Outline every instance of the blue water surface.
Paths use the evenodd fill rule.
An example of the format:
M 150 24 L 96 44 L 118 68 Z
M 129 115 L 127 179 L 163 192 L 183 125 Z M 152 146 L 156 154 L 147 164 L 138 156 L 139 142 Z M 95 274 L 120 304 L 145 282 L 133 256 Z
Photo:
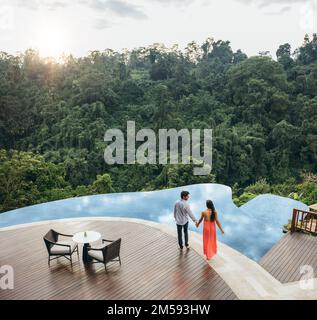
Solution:
M 209 199 L 213 200 L 221 222 L 225 230 L 224 236 L 218 231 L 217 235 L 219 240 L 256 261 L 264 255 L 282 236 L 282 227 L 291 217 L 293 208 L 308 210 L 307 206 L 299 201 L 272 195 L 260 195 L 239 208 L 232 202 L 232 191 L 230 187 L 218 184 L 199 184 L 176 188 L 149 192 L 118 193 L 81 197 L 55 201 L 13 210 L 0 214 L 0 228 L 20 224 L 46 220 L 81 217 L 102 216 L 139 218 L 174 225 L 173 207 L 182 190 L 188 190 L 190 194 L 189 204 L 197 219 L 205 208 L 205 201 Z M 192 222 L 189 229 L 202 233 L 202 225 L 197 230 Z

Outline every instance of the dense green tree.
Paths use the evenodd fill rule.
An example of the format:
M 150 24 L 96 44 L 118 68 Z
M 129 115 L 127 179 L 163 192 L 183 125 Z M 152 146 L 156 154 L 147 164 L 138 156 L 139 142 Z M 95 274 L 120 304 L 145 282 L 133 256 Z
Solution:
M 283 65 L 284 69 L 288 72 L 294 65 L 294 61 L 292 57 L 291 48 L 290 44 L 286 43 L 287 44 L 280 45 L 279 48 L 276 53 L 277 58 L 279 63 Z
M 0 153 L 0 210 L 7 210 L 22 206 L 26 206 L 32 204 L 41 202 L 47 200 L 46 194 L 53 190 L 61 190 L 67 185 L 64 179 L 65 174 L 63 168 L 63 166 L 45 162 L 42 156 L 36 155 L 29 153 L 14 151 L 6 151 L 2 149 Z M 61 196 L 64 197 L 65 193 Z
M 97 175 L 97 177 L 95 181 L 93 182 L 92 187 L 93 192 L 100 193 L 109 193 L 114 192 L 114 190 L 112 186 L 112 183 L 111 178 L 109 174 L 104 174 L 102 175 Z
M 191 41 L 183 52 L 176 46 L 168 48 L 161 44 L 120 52 L 109 49 L 91 52 L 85 57 L 76 58 L 70 55 L 63 57 L 63 63 L 41 58 L 37 51 L 29 50 L 16 56 L 0 52 L 0 120 L 1 176 L 0 211 L 35 203 L 74 196 L 80 196 L 99 192 L 152 190 L 187 184 L 214 181 L 234 186 L 241 203 L 260 192 L 263 177 L 273 191 L 285 195 L 293 193 L 308 195 L 302 199 L 311 200 L 314 195 L 316 181 L 303 182 L 302 171 L 317 174 L 317 35 L 305 36 L 303 45 L 293 52 L 289 43 L 282 44 L 276 52 L 277 62 L 267 55 L 248 57 L 240 50 L 233 52 L 230 42 L 209 38 L 201 45 Z M 137 129 L 151 128 L 156 131 L 163 128 L 213 129 L 213 163 L 211 176 L 192 176 L 192 165 L 109 165 L 104 162 L 103 155 L 106 144 L 103 139 L 107 129 L 116 128 L 126 131 L 127 120 L 135 120 Z M 286 182 L 292 183 L 296 188 L 288 188 Z

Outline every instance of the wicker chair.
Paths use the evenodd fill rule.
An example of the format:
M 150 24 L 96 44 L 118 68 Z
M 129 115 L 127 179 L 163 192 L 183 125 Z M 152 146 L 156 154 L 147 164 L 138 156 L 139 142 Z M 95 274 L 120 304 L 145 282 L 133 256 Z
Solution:
M 67 237 L 72 237 L 72 235 L 63 234 L 56 231 L 52 229 L 51 228 L 43 238 L 48 252 L 48 263 L 50 266 L 50 261 L 56 259 L 60 257 L 64 257 L 70 261 L 72 267 L 72 255 L 76 250 L 79 257 L 78 245 L 77 244 L 71 240 L 63 241 L 59 241 L 60 236 Z M 50 258 L 53 256 L 55 258 Z
M 108 263 L 112 261 L 117 261 L 121 264 L 120 252 L 121 242 L 121 238 L 120 238 L 116 240 L 112 240 L 102 239 L 102 244 L 98 246 L 88 248 L 88 254 L 91 259 L 92 259 L 91 263 L 103 263 L 105 267 L 106 273 L 107 271 L 107 266 L 106 268 L 107 263 Z M 103 243 L 107 242 L 110 244 L 105 244 Z

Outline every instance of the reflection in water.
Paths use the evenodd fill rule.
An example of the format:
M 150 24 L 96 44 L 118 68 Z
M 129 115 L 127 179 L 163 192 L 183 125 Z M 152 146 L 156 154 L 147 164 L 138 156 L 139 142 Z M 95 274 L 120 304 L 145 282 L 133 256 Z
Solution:
M 259 196 L 238 209 L 232 201 L 232 192 L 230 187 L 217 184 L 199 184 L 178 188 L 149 192 L 120 193 L 81 197 L 51 202 L 9 211 L 0 215 L 0 227 L 46 220 L 78 217 L 103 216 L 138 218 L 174 225 L 173 212 L 174 203 L 179 197 L 181 190 L 188 190 L 190 194 L 189 203 L 197 219 L 205 208 L 205 201 L 210 198 L 214 203 L 225 231 L 225 235 L 217 234 L 219 240 L 246 255 L 252 259 L 257 260 L 267 252 L 282 236 L 281 227 L 291 218 L 292 208 L 309 209 L 306 205 L 294 200 L 271 195 L 265 195 Z M 202 225 L 197 230 L 192 222 L 189 229 L 202 233 Z

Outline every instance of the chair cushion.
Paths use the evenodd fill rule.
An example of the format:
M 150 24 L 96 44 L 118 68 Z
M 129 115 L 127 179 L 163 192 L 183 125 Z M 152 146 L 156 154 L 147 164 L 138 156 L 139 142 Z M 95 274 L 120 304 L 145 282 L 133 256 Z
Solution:
M 102 251 L 89 250 L 88 253 L 89 256 L 95 259 L 103 262 L 104 260 Z
M 50 251 L 52 255 L 53 254 L 70 254 L 76 249 L 77 245 L 78 244 L 70 240 L 68 241 L 60 241 L 55 244 L 57 245 L 53 245 Z M 58 244 L 69 245 L 71 246 L 70 251 L 69 248 L 70 247 L 58 246 Z
M 105 245 L 107 244 L 102 244 L 104 243 L 100 244 L 97 244 L 96 246 L 96 244 L 91 247 L 91 248 L 98 249 L 102 249 L 107 246 Z

